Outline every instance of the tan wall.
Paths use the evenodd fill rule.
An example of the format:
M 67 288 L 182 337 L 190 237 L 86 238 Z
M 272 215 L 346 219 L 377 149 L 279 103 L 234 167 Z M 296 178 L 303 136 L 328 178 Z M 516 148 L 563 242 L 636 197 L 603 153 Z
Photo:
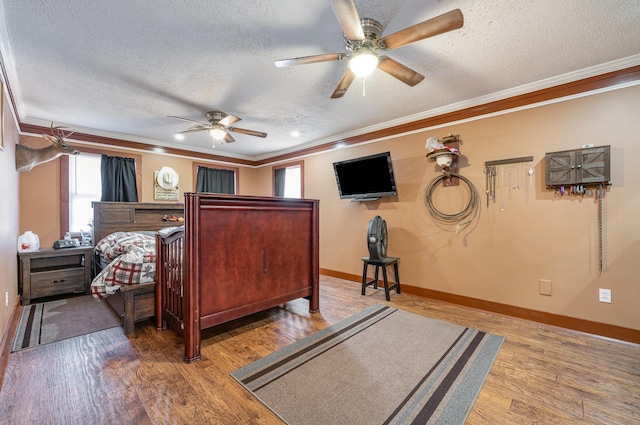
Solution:
M 255 175 L 256 185 L 256 191 L 255 195 L 264 196 L 273 196 L 273 173 L 272 166 L 268 165 L 255 169 L 253 174 Z
M 18 131 L 9 107 L 6 101 L 4 111 L 4 149 L 0 151 L 0 200 L 0 257 L 0 329 L 3 335 L 9 323 L 10 316 L 16 304 L 18 288 L 17 281 L 17 245 L 19 216 L 18 203 L 18 174 L 15 169 L 15 145 L 18 139 Z
M 369 220 L 377 214 L 385 219 L 389 230 L 389 255 L 401 257 L 401 281 L 406 284 L 490 301 L 636 329 L 640 329 L 640 284 L 640 229 L 637 219 L 640 208 L 640 145 L 637 140 L 640 86 L 628 88 L 507 114 L 317 155 L 305 159 L 305 198 L 320 199 L 321 268 L 357 275 L 361 275 L 361 257 L 367 255 L 366 232 Z M 480 193 L 481 212 L 474 225 L 457 235 L 454 226 L 436 225 L 423 201 L 425 187 L 440 171 L 426 159 L 425 141 L 428 136 L 442 137 L 451 133 L 459 134 L 462 140 L 461 174 L 470 179 Z M 611 146 L 612 187 L 607 191 L 603 202 L 605 270 L 601 276 L 598 271 L 598 250 L 597 203 L 594 196 L 558 198 L 544 186 L 544 153 L 581 147 L 585 143 Z M 332 162 L 391 150 L 399 196 L 366 203 L 357 203 L 339 199 Z M 512 191 L 512 200 L 505 199 L 505 212 L 500 212 L 500 199 L 486 210 L 484 161 L 534 156 L 535 189 L 526 203 L 523 188 Z M 439 190 L 437 207 L 447 213 L 457 212 L 465 206 L 467 198 L 459 187 Z M 598 288 L 612 289 L 613 304 L 598 303 Z M 552 280 L 552 296 L 539 295 L 539 279 Z
M 60 224 L 60 161 L 56 159 L 36 166 L 29 171 L 19 173 L 20 189 L 20 218 L 19 235 L 29 230 L 39 236 L 41 246 L 52 246 L 53 241 L 61 239 Z M 20 143 L 33 148 L 42 148 L 48 146 L 48 142 L 41 138 L 20 136 Z

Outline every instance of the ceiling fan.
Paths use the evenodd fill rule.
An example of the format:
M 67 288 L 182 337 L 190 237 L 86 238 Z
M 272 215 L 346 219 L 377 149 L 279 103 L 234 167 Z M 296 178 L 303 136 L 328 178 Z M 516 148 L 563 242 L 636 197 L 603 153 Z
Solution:
M 360 19 L 353 0 L 332 0 L 332 9 L 337 18 L 344 33 L 345 47 L 349 54 L 341 53 L 325 54 L 278 60 L 274 62 L 277 67 L 282 67 L 337 60 L 348 58 L 349 65 L 333 93 L 331 98 L 339 98 L 344 95 L 356 76 L 365 77 L 377 68 L 409 85 L 414 86 L 423 80 L 424 76 L 404 65 L 386 56 L 380 56 L 377 52 L 393 49 L 463 27 L 463 16 L 460 10 L 456 9 L 381 38 L 383 27 L 376 19 L 366 18 Z
M 186 130 L 175 133 L 177 134 L 204 131 L 208 131 L 214 140 L 229 143 L 235 142 L 235 139 L 229 134 L 232 132 L 264 138 L 268 135 L 266 133 L 235 127 L 231 127 L 231 125 L 241 120 L 239 117 L 219 111 L 210 111 L 205 114 L 209 122 L 206 123 L 191 119 L 173 116 L 168 117 L 189 122 L 195 123 L 192 127 Z

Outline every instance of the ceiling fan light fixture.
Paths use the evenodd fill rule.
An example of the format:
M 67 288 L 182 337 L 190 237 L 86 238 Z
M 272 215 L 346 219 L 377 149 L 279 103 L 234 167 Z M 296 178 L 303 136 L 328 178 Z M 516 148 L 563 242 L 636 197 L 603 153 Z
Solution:
M 363 78 L 368 76 L 377 68 L 379 60 L 378 56 L 374 50 L 366 48 L 363 48 L 353 54 L 349 60 L 349 69 L 357 76 Z
M 218 140 L 219 141 L 224 139 L 227 134 L 226 130 L 225 130 L 219 126 L 215 126 L 209 130 L 209 133 L 214 140 Z

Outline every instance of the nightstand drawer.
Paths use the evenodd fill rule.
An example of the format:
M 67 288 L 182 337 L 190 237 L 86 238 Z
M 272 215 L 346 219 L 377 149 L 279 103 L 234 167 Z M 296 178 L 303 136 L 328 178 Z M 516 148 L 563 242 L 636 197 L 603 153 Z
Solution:
M 31 273 L 31 297 L 35 298 L 48 296 L 72 292 L 85 292 L 85 272 L 84 268 L 72 268 L 74 269 L 55 270 Z

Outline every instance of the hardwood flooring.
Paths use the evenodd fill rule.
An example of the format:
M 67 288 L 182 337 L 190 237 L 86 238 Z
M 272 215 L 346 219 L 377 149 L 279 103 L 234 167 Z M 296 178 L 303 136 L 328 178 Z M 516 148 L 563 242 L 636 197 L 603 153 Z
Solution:
M 280 420 L 229 376 L 231 372 L 278 349 L 349 316 L 374 303 L 388 304 L 413 312 L 505 336 L 505 342 L 467 420 L 466 424 L 640 424 L 640 346 L 472 309 L 401 294 L 392 294 L 391 302 L 384 301 L 384 292 L 367 289 L 367 296 L 360 296 L 360 284 L 321 276 L 321 313 L 309 314 L 307 301 L 301 300 L 204 331 L 201 361 L 184 364 L 181 340 L 173 330 L 157 332 L 151 321 L 138 323 L 134 334 L 125 337 L 121 328 L 114 328 L 10 354 L 3 386 L 0 392 L 0 424 L 282 424 Z

